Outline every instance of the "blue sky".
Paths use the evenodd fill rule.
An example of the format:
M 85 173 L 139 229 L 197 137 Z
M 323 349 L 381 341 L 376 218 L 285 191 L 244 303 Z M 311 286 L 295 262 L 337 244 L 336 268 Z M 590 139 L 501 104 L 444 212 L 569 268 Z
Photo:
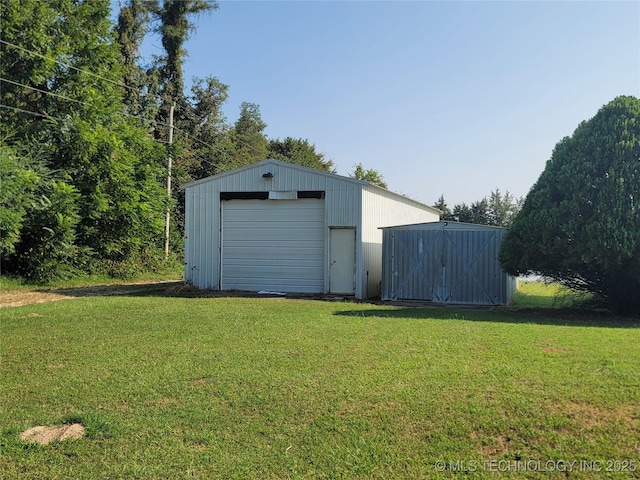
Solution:
M 334 161 L 339 174 L 347 175 L 357 162 L 381 172 L 390 189 L 431 205 L 443 194 L 449 204 L 479 200 L 496 188 L 524 197 L 540 175 L 557 141 L 573 132 L 580 122 L 593 116 L 601 106 L 619 95 L 640 96 L 640 2 L 472 1 L 333 1 L 220 1 L 220 9 L 197 19 L 197 29 L 186 45 L 189 55 L 184 66 L 185 78 L 214 76 L 229 86 L 229 99 L 224 110 L 230 124 L 237 119 L 242 101 L 259 103 L 268 138 L 307 138 L 326 158 Z M 160 40 L 152 37 L 145 44 L 142 55 L 162 54 Z

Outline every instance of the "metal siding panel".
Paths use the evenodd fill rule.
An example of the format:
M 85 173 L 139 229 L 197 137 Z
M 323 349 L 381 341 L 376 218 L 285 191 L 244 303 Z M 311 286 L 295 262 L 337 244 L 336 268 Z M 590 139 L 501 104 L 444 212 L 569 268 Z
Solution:
M 358 223 L 359 201 L 359 186 L 340 181 L 332 181 L 326 186 L 327 214 L 327 225 L 337 227 L 356 227 Z
M 219 194 L 216 192 L 214 184 L 206 184 L 206 198 L 205 202 L 206 208 L 200 220 L 206 224 L 205 245 L 206 258 L 204 260 L 207 281 L 206 288 L 215 289 L 219 288 L 219 252 L 218 248 L 219 242 L 219 227 L 220 223 Z
M 199 187 L 194 193 L 194 228 L 192 240 L 194 247 L 194 261 L 191 267 L 194 278 L 198 278 L 196 282 L 194 279 L 194 285 L 204 288 L 206 283 L 204 277 L 205 271 L 201 261 L 203 253 L 202 236 L 202 229 L 204 225 L 202 224 L 201 219 L 203 207 L 203 197 Z
M 495 239 L 495 232 L 466 231 L 468 232 L 456 231 L 449 232 L 445 230 L 446 246 L 447 257 L 443 263 L 445 267 L 445 286 L 446 296 L 444 301 L 448 303 L 475 304 L 495 304 L 494 296 L 495 288 L 489 278 L 493 276 L 494 264 L 488 260 L 491 255 L 491 246 Z
M 207 193 L 207 185 L 203 185 L 200 190 L 199 199 L 199 210 L 198 214 L 199 232 L 198 236 L 199 254 L 198 263 L 196 266 L 200 279 L 200 283 L 203 288 L 211 288 L 212 285 L 211 272 L 209 268 L 209 259 L 211 254 L 210 247 L 210 236 L 208 236 L 209 226 L 209 219 L 207 213 L 211 211 L 210 199 Z
M 395 280 L 394 271 L 392 267 L 394 262 L 393 245 L 393 236 L 395 232 L 390 229 L 383 230 L 382 257 L 381 295 L 381 300 L 390 300 L 395 286 Z
M 281 191 L 304 190 L 318 190 L 326 192 L 327 225 L 338 226 L 355 226 L 357 216 L 354 209 L 360 186 L 352 184 L 338 176 L 334 179 L 320 174 L 292 169 L 284 165 L 263 165 L 254 169 L 245 170 L 221 178 L 216 182 L 215 180 L 209 183 L 217 185 L 217 191 L 237 192 L 250 191 Z M 269 180 L 264 179 L 260 176 L 267 171 L 273 172 L 273 178 Z
M 194 258 L 193 258 L 195 251 L 193 239 L 195 235 L 195 223 L 193 220 L 193 216 L 195 212 L 194 201 L 194 192 L 193 189 L 185 192 L 185 269 L 184 274 L 185 282 L 190 283 L 194 283 L 194 280 L 191 267 L 194 263 Z
M 436 221 L 440 218 L 432 210 L 409 199 L 405 199 L 395 194 L 369 186 L 363 186 L 362 193 L 362 252 L 363 268 L 361 274 L 364 290 L 363 294 L 367 297 L 373 297 L 381 294 L 382 270 L 382 232 L 379 228 L 410 223 Z
M 204 287 L 205 278 L 204 277 L 205 271 L 202 267 L 202 263 L 201 261 L 203 253 L 202 236 L 202 229 L 204 226 L 201 221 L 203 206 L 203 196 L 199 188 L 195 193 L 194 201 L 195 205 L 194 232 L 193 240 L 195 252 L 194 265 L 192 266 L 194 275 L 198 277 L 198 281 L 195 285 Z
M 212 193 L 213 185 L 204 183 L 189 189 L 185 192 L 186 199 L 185 226 L 186 237 L 185 242 L 185 279 L 201 288 L 215 288 L 215 266 L 216 260 L 215 237 L 215 227 L 218 216 L 210 214 L 216 210 L 213 205 L 215 197 Z
M 435 287 L 440 283 L 436 280 L 440 277 L 441 242 L 440 235 L 436 232 L 398 232 L 396 236 L 398 240 L 398 256 L 402 261 L 398 263 L 398 267 L 404 274 L 399 279 L 396 296 L 399 298 L 437 300 L 441 297 L 440 289 Z
M 405 231 L 389 229 L 391 239 L 393 244 L 387 255 L 392 254 L 386 260 L 391 263 L 386 268 L 391 276 L 391 288 L 385 287 L 385 299 L 391 300 L 398 299 L 440 301 L 443 295 L 441 286 L 442 232 L 432 231 Z

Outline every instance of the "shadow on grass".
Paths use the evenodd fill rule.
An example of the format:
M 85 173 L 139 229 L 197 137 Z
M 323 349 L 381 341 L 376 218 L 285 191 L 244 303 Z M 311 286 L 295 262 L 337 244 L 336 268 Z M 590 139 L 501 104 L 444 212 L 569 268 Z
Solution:
M 165 294 L 167 289 L 184 284 L 182 280 L 170 281 L 131 283 L 77 287 L 48 288 L 36 290 L 42 293 L 51 293 L 64 296 L 73 297 L 103 296 L 126 295 L 138 295 L 161 296 Z
M 461 320 L 487 322 L 588 327 L 628 328 L 640 328 L 640 317 L 624 317 L 601 311 L 562 306 L 555 302 L 553 306 L 490 307 L 428 304 L 417 303 L 405 306 L 383 302 L 371 303 L 356 300 L 352 297 L 311 294 L 288 294 L 275 298 L 343 302 L 346 306 L 350 302 L 371 305 L 370 309 L 337 310 L 333 315 L 342 316 L 379 318 Z M 262 295 L 255 292 L 203 290 L 184 284 L 183 280 L 138 283 L 38 289 L 35 293 L 56 295 L 62 298 L 76 298 L 96 296 L 134 296 L 204 298 L 235 297 L 252 298 L 274 298 L 269 295 Z M 534 295 L 528 294 L 529 301 L 535 305 L 537 301 L 549 303 L 548 295 L 540 295 L 538 300 Z M 398 307 L 394 309 L 388 308 L 374 308 L 381 305 Z M 18 304 L 40 303 L 36 300 L 22 302 Z M 52 299 L 43 299 L 40 301 L 49 301 Z
M 562 326 L 591 327 L 626 328 L 640 328 L 640 318 L 624 317 L 604 312 L 592 311 L 570 308 L 514 308 L 508 307 L 478 308 L 447 306 L 434 306 L 422 307 L 412 306 L 393 309 L 347 310 L 336 311 L 333 315 L 352 317 L 378 318 L 456 320 L 462 320 L 479 322 L 551 325 Z
M 50 294 L 68 298 L 98 296 L 141 296 L 175 298 L 268 298 L 308 300 L 347 301 L 354 301 L 354 296 L 308 293 L 292 293 L 262 292 L 238 290 L 224 290 L 202 289 L 185 283 L 181 280 L 171 281 L 128 283 L 79 287 L 52 287 L 38 289 L 34 291 L 43 295 Z

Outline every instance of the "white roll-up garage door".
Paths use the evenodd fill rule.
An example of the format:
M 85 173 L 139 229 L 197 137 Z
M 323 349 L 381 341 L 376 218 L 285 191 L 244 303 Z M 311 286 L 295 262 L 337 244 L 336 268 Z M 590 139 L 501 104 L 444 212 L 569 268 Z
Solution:
M 274 200 L 221 200 L 222 209 L 221 290 L 273 291 L 315 293 L 322 293 L 324 289 L 325 240 L 324 199 Z

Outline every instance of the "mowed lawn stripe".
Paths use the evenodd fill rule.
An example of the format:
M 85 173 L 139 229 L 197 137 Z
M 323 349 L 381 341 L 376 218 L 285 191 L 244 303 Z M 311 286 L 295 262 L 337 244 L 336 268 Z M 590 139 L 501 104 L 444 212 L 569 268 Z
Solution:
M 640 330 L 631 323 L 623 326 L 527 317 L 503 310 L 485 311 L 407 308 L 357 303 L 258 298 L 174 298 L 133 296 L 127 297 L 92 297 L 2 310 L 2 378 L 0 423 L 3 427 L 0 472 L 6 478 L 436 478 L 452 474 L 437 471 L 436 460 L 482 463 L 488 460 L 637 460 L 640 455 Z M 35 425 L 59 424 L 72 418 L 81 420 L 90 432 L 87 438 L 40 447 L 18 441 L 18 432 Z M 563 478 L 560 472 L 529 472 L 532 478 Z M 472 472 L 477 478 L 494 478 L 495 472 L 479 470 Z M 637 478 L 637 472 L 617 472 L 616 478 Z M 575 478 L 592 478 L 593 472 L 575 472 Z M 522 472 L 506 472 L 501 477 L 522 478 Z

